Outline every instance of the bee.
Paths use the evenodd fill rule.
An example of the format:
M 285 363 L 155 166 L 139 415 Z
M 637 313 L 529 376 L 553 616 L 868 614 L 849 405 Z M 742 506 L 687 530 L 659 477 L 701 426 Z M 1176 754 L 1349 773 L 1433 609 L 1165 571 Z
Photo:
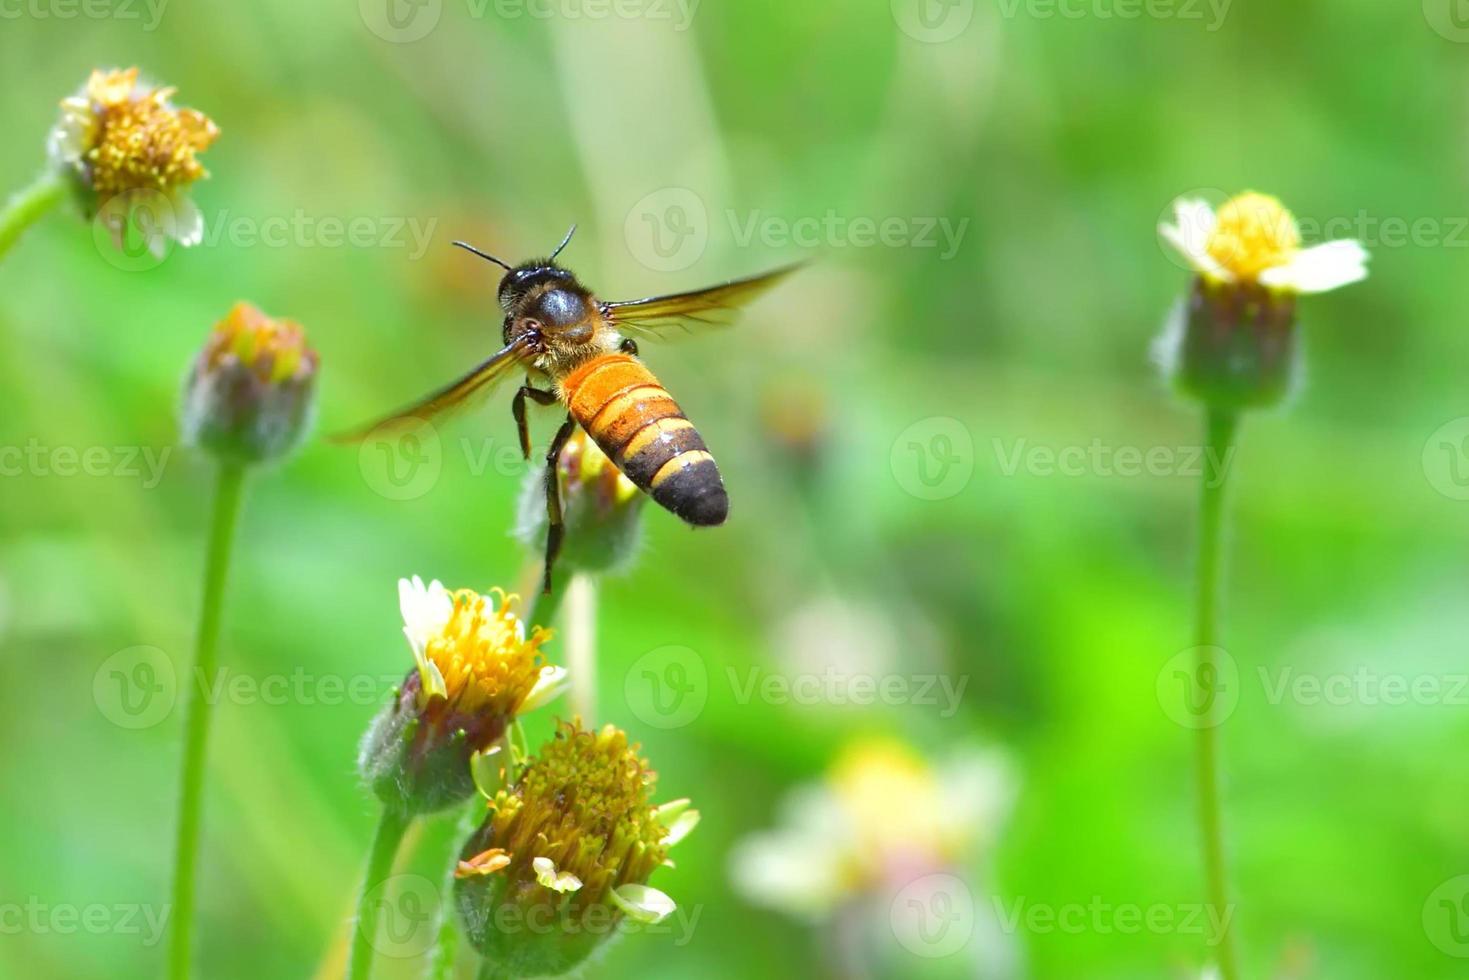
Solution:
M 638 341 L 730 322 L 736 311 L 798 268 L 794 265 L 700 290 L 627 301 L 602 301 L 556 260 L 576 230 L 575 224 L 548 258 L 529 260 L 513 266 L 460 240 L 453 244 L 505 269 L 497 294 L 503 314 L 502 347 L 463 376 L 413 404 L 340 438 L 356 442 L 382 427 L 412 419 L 426 420 L 478 400 L 519 369 L 526 377 L 510 402 L 524 458 L 532 458 L 525 402 L 563 406 L 567 414 L 546 452 L 545 493 L 548 518 L 543 589 L 548 594 L 565 530 L 555 464 L 568 438 L 579 425 L 633 484 L 692 527 L 718 526 L 727 519 L 729 502 L 718 464 L 697 429 L 639 356 Z

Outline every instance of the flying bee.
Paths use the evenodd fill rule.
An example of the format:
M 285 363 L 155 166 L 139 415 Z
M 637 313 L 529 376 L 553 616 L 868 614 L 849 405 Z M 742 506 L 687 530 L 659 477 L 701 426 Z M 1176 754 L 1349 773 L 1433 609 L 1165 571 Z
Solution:
M 564 533 L 556 461 L 570 435 L 579 424 L 628 479 L 660 505 L 694 527 L 722 525 L 728 515 L 728 497 L 716 461 L 696 428 L 638 355 L 637 339 L 658 339 L 676 331 L 729 323 L 735 312 L 795 269 L 795 265 L 700 290 L 628 301 L 602 302 L 556 259 L 575 232 L 575 224 L 549 257 L 512 265 L 461 241 L 453 244 L 505 269 L 497 299 L 504 313 L 502 347 L 462 377 L 396 413 L 344 436 L 358 441 L 380 427 L 412 419 L 425 420 L 467 404 L 522 368 L 527 376 L 511 402 L 523 457 L 532 456 L 525 401 L 547 406 L 562 404 L 567 413 L 546 454 L 545 490 L 548 519 L 543 590 L 551 592 L 552 573 Z

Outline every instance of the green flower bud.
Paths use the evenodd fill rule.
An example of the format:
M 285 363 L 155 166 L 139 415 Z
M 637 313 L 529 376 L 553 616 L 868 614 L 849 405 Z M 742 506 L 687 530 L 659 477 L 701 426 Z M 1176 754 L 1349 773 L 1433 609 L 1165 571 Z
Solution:
M 303 329 L 293 321 L 272 319 L 250 304 L 241 302 L 215 327 L 186 380 L 181 413 L 182 440 L 231 462 L 253 464 L 277 459 L 295 448 L 308 430 L 314 408 L 314 393 L 319 364 L 318 354 L 307 346 Z
M 471 942 L 498 974 L 516 977 L 561 975 L 575 968 L 629 920 L 655 923 L 674 911 L 673 901 L 646 883 L 653 870 L 666 862 L 668 849 L 691 830 L 699 818 L 684 799 L 657 808 L 649 801 L 655 776 L 622 731 L 609 725 L 594 733 L 565 722 L 509 787 L 495 793 L 487 819 L 467 842 L 456 873 L 455 896 L 460 919 Z
M 558 563 L 572 572 L 604 573 L 619 571 L 628 565 L 636 553 L 640 537 L 640 511 L 646 496 L 623 474 L 580 427 L 569 438 L 557 459 L 557 475 L 566 532 Z M 516 537 L 531 551 L 540 550 L 546 539 L 547 519 L 543 470 L 535 470 L 526 481 L 520 503 Z
M 545 665 L 539 647 L 551 634 L 538 628 L 529 636 L 504 595 L 498 610 L 492 597 L 465 590 L 450 593 L 436 580 L 426 587 L 417 576 L 399 582 L 400 605 L 416 666 L 370 726 L 361 748 L 358 769 L 384 805 L 410 815 L 432 812 L 468 798 L 476 791 L 472 770 L 476 757 L 494 752 L 514 717 L 558 696 L 565 687 L 565 670 Z

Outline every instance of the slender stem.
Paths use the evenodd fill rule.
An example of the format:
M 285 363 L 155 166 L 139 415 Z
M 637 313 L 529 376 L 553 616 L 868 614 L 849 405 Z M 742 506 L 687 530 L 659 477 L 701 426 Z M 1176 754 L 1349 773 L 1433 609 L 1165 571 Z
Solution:
M 228 569 L 244 487 L 244 467 L 238 464 L 222 463 L 219 469 L 206 557 L 202 608 L 196 639 L 193 685 L 187 685 L 188 698 L 174 873 L 169 976 L 174 980 L 184 980 L 191 974 L 192 936 L 194 920 L 195 873 L 207 745 L 213 706 L 209 693 L 214 690 L 219 630 Z
M 595 656 L 597 603 L 596 580 L 586 573 L 573 576 L 568 586 L 565 651 L 571 687 L 570 698 L 573 711 L 588 726 L 593 724 L 596 706 L 596 660 Z
M 560 608 L 566 592 L 567 583 L 562 576 L 558 575 L 553 580 L 554 590 L 549 594 L 542 594 L 537 587 L 528 600 L 529 606 L 527 614 L 528 621 L 535 626 L 550 628 Z
M 27 228 L 55 207 L 64 198 L 67 188 L 65 179 L 57 170 L 45 170 L 29 185 L 12 195 L 0 210 L 0 257 L 4 256 Z
M 1203 665 L 1212 655 L 1218 639 L 1218 612 L 1222 575 L 1225 484 L 1237 429 L 1237 416 L 1229 412 L 1206 409 L 1206 454 L 1217 468 L 1211 474 L 1206 466 L 1201 488 L 1196 587 L 1195 624 L 1196 676 L 1202 676 Z M 1214 922 L 1226 923 L 1217 939 L 1216 955 L 1222 980 L 1236 980 L 1240 977 L 1234 938 L 1227 924 L 1232 920 L 1225 855 L 1221 797 L 1221 770 L 1219 744 L 1220 710 L 1224 701 L 1212 697 L 1196 730 L 1195 746 L 1198 817 L 1202 841 L 1206 892 L 1214 911 Z
M 394 808 L 385 807 L 374 837 L 358 905 L 358 913 L 353 938 L 348 970 L 348 980 L 366 980 L 370 976 L 374 941 L 376 936 L 381 900 L 374 893 L 390 873 L 402 838 L 411 819 Z

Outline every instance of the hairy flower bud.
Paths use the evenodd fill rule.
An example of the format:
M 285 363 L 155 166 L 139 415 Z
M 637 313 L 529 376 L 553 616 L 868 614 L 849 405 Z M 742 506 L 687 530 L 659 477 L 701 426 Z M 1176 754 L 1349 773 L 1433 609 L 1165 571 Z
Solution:
M 291 320 L 273 320 L 251 305 L 241 302 L 215 327 L 187 378 L 181 414 L 182 438 L 187 443 L 234 462 L 257 463 L 279 458 L 293 449 L 308 430 L 314 407 L 314 393 L 319 364 L 318 354 L 307 346 L 304 330 Z
M 636 553 L 641 528 L 639 516 L 645 497 L 580 427 L 568 439 L 557 459 L 557 476 L 566 531 L 558 562 L 568 570 L 595 573 L 615 572 L 626 566 Z M 517 536 L 530 549 L 539 549 L 545 543 L 547 520 L 543 470 L 537 470 L 527 479 L 521 500 Z
M 539 649 L 550 633 L 537 629 L 529 636 L 504 595 L 498 609 L 493 598 L 466 589 L 451 593 L 436 580 L 426 587 L 419 578 L 399 581 L 400 607 L 416 666 L 367 731 L 360 753 L 359 770 L 385 805 L 409 814 L 431 812 L 470 797 L 475 789 L 471 766 L 476 755 L 493 749 L 515 717 L 559 695 L 565 684 L 565 670 L 545 664 Z
M 666 862 L 668 849 L 694 828 L 699 816 L 683 799 L 658 807 L 649 802 L 655 775 L 621 731 L 609 725 L 596 732 L 581 730 L 576 724 L 562 723 L 555 737 L 543 747 L 508 788 L 500 790 L 489 803 L 490 814 L 466 844 L 456 875 L 456 906 L 470 940 L 499 975 L 522 977 L 563 974 L 574 968 L 628 920 L 649 923 L 659 921 L 675 908 L 670 898 L 645 884 L 654 869 Z

